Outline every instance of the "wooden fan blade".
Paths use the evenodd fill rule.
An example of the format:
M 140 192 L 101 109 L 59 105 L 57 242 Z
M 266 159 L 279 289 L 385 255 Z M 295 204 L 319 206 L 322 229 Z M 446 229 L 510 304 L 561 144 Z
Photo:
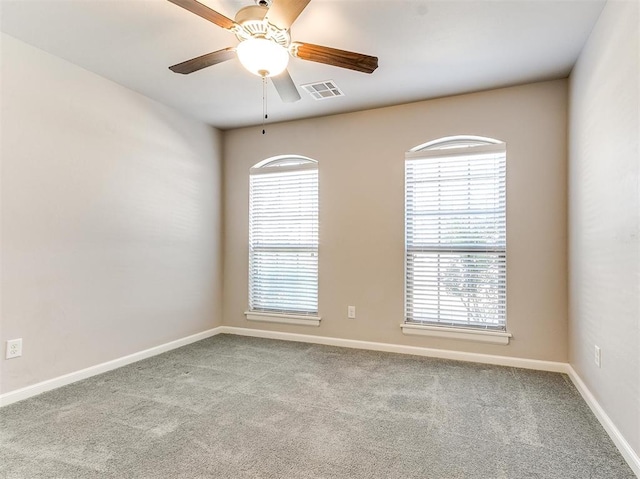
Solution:
M 203 55 L 169 67 L 169 69 L 176 73 L 187 74 L 191 73 L 216 64 L 226 61 L 235 57 L 235 47 L 230 47 L 228 48 Z
M 288 71 L 286 70 L 280 74 L 276 76 L 270 77 L 279 95 L 283 102 L 290 103 L 295 102 L 301 99 L 301 97 Z
M 167 0 L 172 3 L 181 7 L 225 29 L 231 29 L 236 25 L 234 21 L 201 3 L 195 0 Z
M 273 25 L 281 29 L 288 30 L 311 0 L 274 0 L 265 17 L 266 20 Z
M 304 60 L 317 62 L 371 74 L 378 66 L 378 58 L 372 56 L 306 43 L 294 42 L 291 49 L 293 55 Z

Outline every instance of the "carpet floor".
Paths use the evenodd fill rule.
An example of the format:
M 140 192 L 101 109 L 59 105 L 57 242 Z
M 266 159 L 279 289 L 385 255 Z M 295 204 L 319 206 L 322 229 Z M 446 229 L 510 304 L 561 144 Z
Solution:
M 635 478 L 608 436 L 566 376 L 562 374 L 256 338 L 220 335 L 38 396 L 0 409 L 0 478 L 133 478 L 137 479 L 210 478 L 322 478 L 544 479 Z

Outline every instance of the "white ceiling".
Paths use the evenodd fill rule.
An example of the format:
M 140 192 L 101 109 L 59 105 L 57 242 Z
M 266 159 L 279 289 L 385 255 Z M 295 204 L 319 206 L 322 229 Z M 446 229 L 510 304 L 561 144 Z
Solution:
M 290 30 L 292 39 L 378 56 L 380 67 L 371 75 L 291 58 L 289 71 L 297 85 L 333 79 L 344 93 L 344 97 L 316 101 L 299 88 L 303 100 L 292 104 L 282 103 L 271 84 L 268 90 L 269 121 L 282 121 L 366 109 L 535 81 L 567 77 L 604 4 L 604 0 L 507 0 L 503 1 L 361 0 L 312 0 Z M 246 72 L 236 59 L 184 76 L 167 70 L 170 65 L 238 43 L 234 35 L 165 0 L 0 0 L 1 30 L 8 34 L 222 129 L 259 124 L 262 120 L 262 79 Z M 253 0 L 200 0 L 231 19 L 241 7 L 253 4 Z

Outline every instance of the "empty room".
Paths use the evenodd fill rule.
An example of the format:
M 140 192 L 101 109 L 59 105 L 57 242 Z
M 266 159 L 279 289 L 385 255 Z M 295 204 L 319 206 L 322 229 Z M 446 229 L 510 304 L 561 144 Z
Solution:
M 0 0 L 0 479 L 136 478 L 624 479 L 640 475 L 640 1 L 627 0 Z

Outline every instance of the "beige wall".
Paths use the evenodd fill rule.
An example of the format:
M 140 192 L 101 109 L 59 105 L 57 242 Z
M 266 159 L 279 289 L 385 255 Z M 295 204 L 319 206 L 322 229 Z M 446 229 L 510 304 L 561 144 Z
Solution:
M 639 83 L 639 43 L 638 26 L 640 21 L 637 1 L 608 1 L 572 73 L 570 81 L 570 131 L 569 180 L 570 362 L 638 456 L 640 456 L 640 182 L 639 114 L 640 106 Z M 596 367 L 594 360 L 594 345 L 600 346 L 602 353 L 602 367 Z
M 335 116 L 269 125 L 265 136 L 257 127 L 224 132 L 224 208 L 225 212 L 224 323 L 228 325 L 381 342 L 558 361 L 567 361 L 566 210 L 566 135 L 567 83 L 560 80 Z M 456 340 L 403 336 L 399 326 L 403 319 L 403 251 L 404 245 L 403 208 L 404 152 L 431 139 L 460 134 L 479 135 L 500 139 L 507 143 L 508 235 L 508 329 L 514 336 L 510 346 L 489 345 Z M 248 171 L 252 165 L 265 158 L 282 154 L 299 154 L 319 160 L 320 194 L 319 311 L 323 319 L 319 328 L 246 322 L 243 313 L 247 308 Z M 357 320 L 346 319 L 347 305 L 357 306 Z
M 2 38 L 1 145 L 1 256 L 2 276 L 0 392 L 4 393 L 212 328 L 221 323 L 220 133 L 206 125 L 185 118 L 173 110 L 3 34 Z M 4 360 L 4 340 L 23 337 L 23 357 Z

